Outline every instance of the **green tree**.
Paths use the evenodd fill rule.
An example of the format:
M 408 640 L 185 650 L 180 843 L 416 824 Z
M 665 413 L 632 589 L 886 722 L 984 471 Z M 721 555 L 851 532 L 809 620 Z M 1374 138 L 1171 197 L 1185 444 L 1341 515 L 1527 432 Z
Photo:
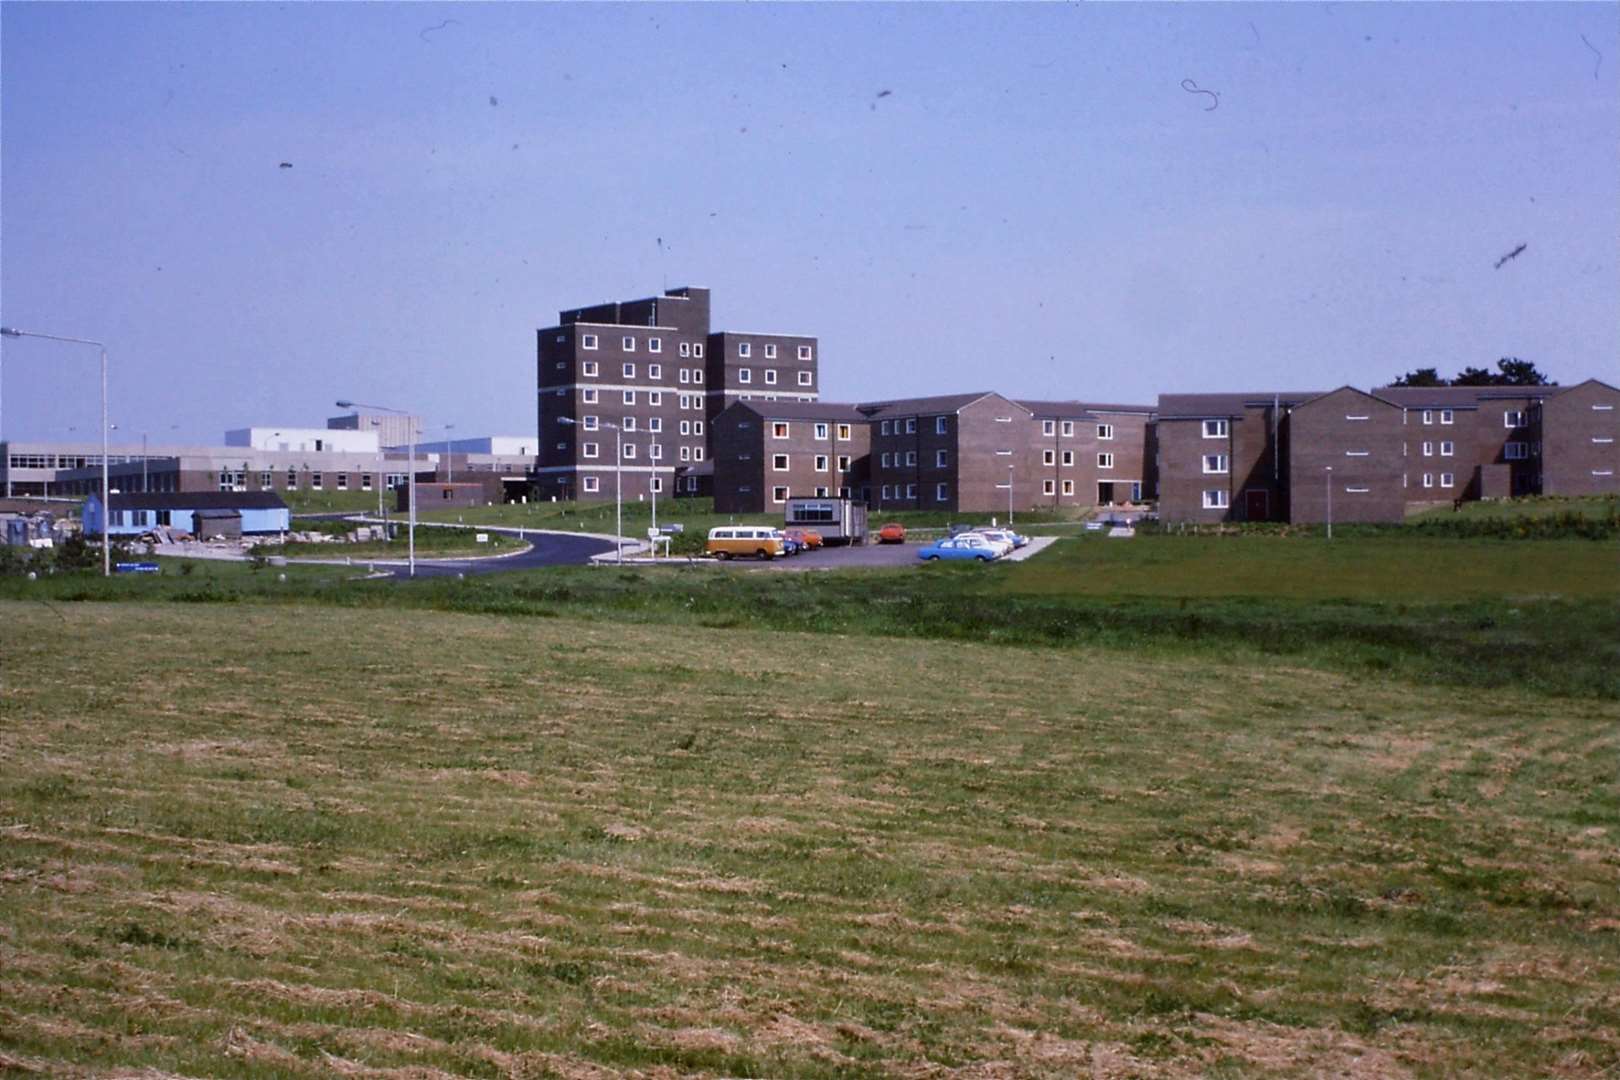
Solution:
M 1417 369 L 1407 373 L 1394 381 L 1390 385 L 1400 387 L 1435 387 L 1448 385 L 1446 381 L 1439 376 L 1435 367 Z
M 1499 373 L 1496 380 L 1498 385 L 1515 386 L 1536 386 L 1555 385 L 1536 369 L 1534 362 L 1521 360 L 1515 357 L 1506 357 L 1497 362 Z
M 1459 386 L 1475 387 L 1497 385 L 1498 377 L 1487 369 L 1469 366 L 1464 368 L 1451 382 L 1450 385 Z

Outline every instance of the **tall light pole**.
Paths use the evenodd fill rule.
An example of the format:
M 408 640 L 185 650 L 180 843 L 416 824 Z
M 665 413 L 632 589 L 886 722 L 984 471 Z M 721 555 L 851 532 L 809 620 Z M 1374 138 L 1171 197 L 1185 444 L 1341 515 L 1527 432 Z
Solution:
M 101 414 L 101 467 L 103 575 L 110 578 L 110 490 L 108 460 L 109 455 L 108 368 L 108 356 L 106 344 L 94 340 L 25 331 L 9 327 L 0 327 L 0 334 L 9 337 L 31 337 L 97 347 L 100 351 Z
M 339 399 L 335 404 L 340 408 L 361 407 L 406 416 L 408 432 L 407 496 L 408 500 L 408 575 L 413 578 L 415 573 L 414 529 L 416 522 L 415 475 L 415 424 L 408 419 L 412 416 L 410 411 L 372 404 L 362 403 Z
M 619 425 L 608 422 L 599 422 L 600 427 L 609 428 L 615 431 L 615 493 L 616 515 L 616 562 L 622 564 L 622 430 Z M 576 426 L 580 422 L 570 417 L 559 417 L 558 422 L 565 425 Z
M 445 436 L 444 443 L 445 451 L 445 455 L 448 471 L 448 483 L 454 484 L 454 479 L 453 460 L 450 456 L 450 438 L 449 433 L 454 428 L 454 424 L 443 424 Z
M 1008 469 L 1009 478 L 1008 483 L 1008 528 L 1011 529 L 1013 525 L 1014 505 L 1013 483 L 1014 477 L 1014 465 L 1009 464 Z
M 657 498 L 659 481 L 658 477 L 659 445 L 655 434 L 653 434 L 650 442 L 649 451 L 652 476 L 650 484 L 651 506 L 651 528 L 656 534 L 657 526 Z M 653 545 L 653 555 L 656 559 L 656 541 Z
M 1332 540 L 1332 477 L 1333 467 L 1330 465 L 1325 467 L 1326 481 L 1326 533 L 1327 539 Z

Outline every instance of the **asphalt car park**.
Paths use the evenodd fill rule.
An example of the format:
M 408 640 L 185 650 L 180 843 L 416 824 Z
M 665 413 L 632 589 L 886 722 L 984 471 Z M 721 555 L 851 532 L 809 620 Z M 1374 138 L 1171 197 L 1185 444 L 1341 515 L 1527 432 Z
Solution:
M 859 567 L 890 567 L 916 564 L 918 544 L 914 542 L 879 544 L 870 542 L 859 545 L 830 545 L 791 556 L 774 559 L 766 563 L 757 564 L 781 570 L 802 570 Z

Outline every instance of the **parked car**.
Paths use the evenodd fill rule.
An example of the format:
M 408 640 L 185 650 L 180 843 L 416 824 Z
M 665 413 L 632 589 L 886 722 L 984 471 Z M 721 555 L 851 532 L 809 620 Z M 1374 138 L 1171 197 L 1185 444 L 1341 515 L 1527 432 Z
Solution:
M 793 556 L 802 553 L 805 548 L 801 541 L 786 535 L 782 530 L 772 530 L 782 545 L 784 555 Z
M 976 529 L 970 533 L 964 534 L 978 537 L 984 540 L 996 549 L 998 555 L 1005 555 L 1014 550 L 1014 544 L 1009 535 L 1002 530 L 986 529 Z
M 976 530 L 981 534 L 995 541 L 1003 542 L 1009 546 L 1006 550 L 1010 551 L 1027 545 L 1028 538 L 1019 535 L 1009 529 L 992 529 Z
M 906 528 L 898 522 L 889 522 L 881 526 L 878 533 L 878 543 L 904 543 L 906 539 Z
M 985 537 L 974 533 L 966 533 L 959 536 L 943 539 L 918 549 L 918 558 L 925 561 L 952 560 L 974 560 L 989 563 L 1000 556 L 999 548 Z
M 798 527 L 791 527 L 783 530 L 785 537 L 799 542 L 807 549 L 812 550 L 824 546 L 824 541 L 820 533 L 813 529 Z
M 786 552 L 778 530 L 762 526 L 721 526 L 710 530 L 706 546 L 706 552 L 721 561 L 734 557 L 754 557 L 762 559 L 769 559 Z

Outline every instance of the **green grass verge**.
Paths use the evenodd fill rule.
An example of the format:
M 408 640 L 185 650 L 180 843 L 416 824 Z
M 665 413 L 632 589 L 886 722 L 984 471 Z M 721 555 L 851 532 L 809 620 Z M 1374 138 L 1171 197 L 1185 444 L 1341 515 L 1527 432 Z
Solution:
M 1620 1069 L 1619 710 L 1613 703 L 1559 702 L 1513 689 L 1433 688 L 1228 656 L 1163 656 L 686 627 L 338 608 L 0 603 L 6 678 L 0 693 L 0 1069 L 48 1074 L 605 1076 L 1602 1075 Z

